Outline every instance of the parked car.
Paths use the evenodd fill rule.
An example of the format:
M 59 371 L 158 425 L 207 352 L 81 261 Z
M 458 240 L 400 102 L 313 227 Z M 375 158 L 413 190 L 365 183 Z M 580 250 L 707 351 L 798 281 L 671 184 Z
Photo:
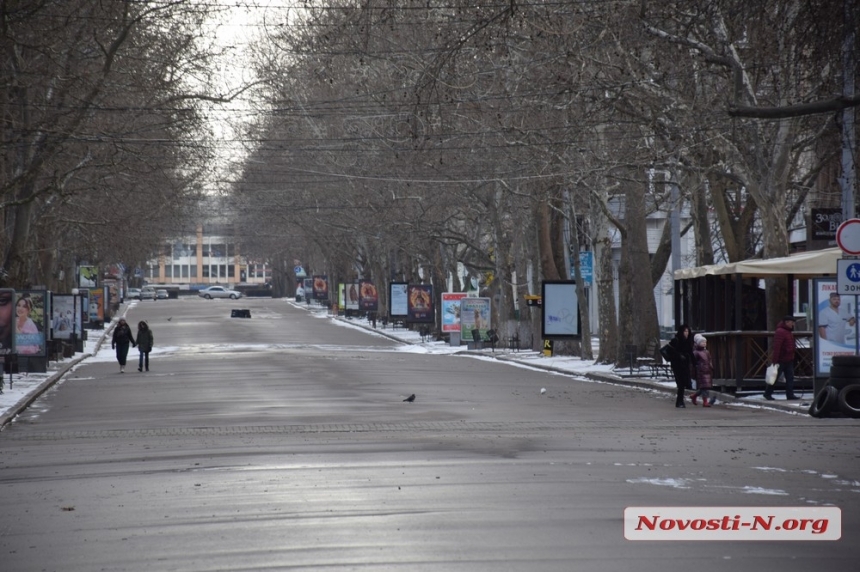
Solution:
M 141 293 L 140 298 L 142 300 L 147 299 L 156 300 L 157 296 L 155 288 L 146 286 L 141 289 Z
M 169 297 L 168 291 L 165 289 L 157 289 L 156 291 L 156 295 L 157 299 L 168 299 Z
M 133 299 L 140 300 L 141 298 L 141 290 L 137 288 L 129 288 L 127 291 L 126 298 L 129 299 Z
M 221 298 L 237 299 L 242 297 L 242 293 L 238 291 L 232 290 L 223 286 L 212 286 L 199 290 L 198 295 L 206 299 Z

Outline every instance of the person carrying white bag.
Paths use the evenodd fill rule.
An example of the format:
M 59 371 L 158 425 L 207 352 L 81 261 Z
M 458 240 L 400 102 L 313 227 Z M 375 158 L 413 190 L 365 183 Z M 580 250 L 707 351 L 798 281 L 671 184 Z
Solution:
M 778 366 L 777 377 L 784 376 L 786 388 L 786 400 L 796 400 L 800 399 L 794 393 L 794 369 L 795 343 L 793 333 L 796 319 L 791 315 L 786 315 L 777 326 L 773 341 L 771 356 L 771 363 Z M 767 383 L 763 397 L 767 400 L 774 400 L 773 393 L 776 379 L 773 384 Z

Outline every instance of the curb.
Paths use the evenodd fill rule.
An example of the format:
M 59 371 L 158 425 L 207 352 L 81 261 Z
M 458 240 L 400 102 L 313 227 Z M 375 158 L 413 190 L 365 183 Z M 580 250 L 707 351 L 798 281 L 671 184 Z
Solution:
M 65 364 L 29 393 L 22 398 L 17 403 L 4 413 L 0 415 L 0 431 L 17 416 L 60 379 L 73 367 L 93 354 L 85 353 Z
M 67 373 L 71 369 L 78 364 L 98 352 L 109 332 L 113 329 L 115 322 L 112 320 L 110 325 L 102 331 L 102 334 L 96 342 L 94 353 L 84 353 L 68 362 L 63 364 L 57 371 L 53 373 L 44 381 L 31 391 L 5 412 L 0 415 L 0 432 L 40 396 L 49 389 Z M 125 312 L 122 315 L 124 318 Z
M 583 377 L 594 381 L 641 389 L 647 389 L 669 394 L 674 397 L 676 391 L 674 387 L 667 387 L 643 378 L 624 378 L 611 374 L 588 372 L 580 374 L 575 374 L 570 371 L 550 366 L 532 363 L 519 362 L 516 358 L 506 354 L 489 354 L 478 351 L 464 349 L 456 354 L 489 357 L 502 361 L 514 362 L 538 369 L 573 377 Z M 718 392 L 712 389 L 711 393 L 717 395 L 717 400 L 723 404 L 735 404 L 750 405 L 775 411 L 808 415 L 808 409 L 779 402 L 763 401 L 752 401 L 729 394 Z M 340 316 L 334 318 L 369 331 L 378 333 L 383 336 L 398 342 L 409 345 L 415 345 L 388 334 L 383 331 L 359 324 Z M 684 394 L 689 396 L 689 392 Z

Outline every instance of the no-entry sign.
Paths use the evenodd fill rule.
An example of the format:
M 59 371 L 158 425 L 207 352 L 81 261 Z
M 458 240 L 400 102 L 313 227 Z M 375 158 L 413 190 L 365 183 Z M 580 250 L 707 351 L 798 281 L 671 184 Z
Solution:
M 840 249 L 846 254 L 854 256 L 860 255 L 860 219 L 856 218 L 852 218 L 841 223 L 836 232 L 836 242 Z

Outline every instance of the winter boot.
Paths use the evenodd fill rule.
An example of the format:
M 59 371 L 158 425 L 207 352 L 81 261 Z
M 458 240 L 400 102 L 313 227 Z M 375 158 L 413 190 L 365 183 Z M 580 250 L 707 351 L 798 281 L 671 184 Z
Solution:
M 684 399 L 683 395 L 680 395 L 676 397 L 676 401 L 675 406 L 677 408 L 685 408 Z
M 703 397 L 703 407 L 708 408 L 712 406 L 710 405 L 707 397 Z
M 694 393 L 691 397 L 691 401 L 694 406 L 698 405 L 697 404 L 697 400 L 698 394 Z

